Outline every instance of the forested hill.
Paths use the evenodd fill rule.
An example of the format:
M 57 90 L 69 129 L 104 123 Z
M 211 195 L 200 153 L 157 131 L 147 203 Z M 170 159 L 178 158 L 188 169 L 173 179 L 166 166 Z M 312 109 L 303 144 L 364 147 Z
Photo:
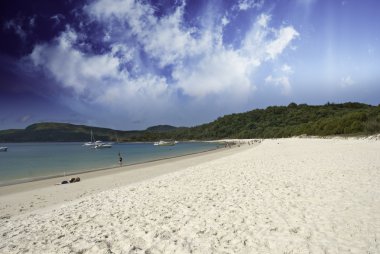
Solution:
M 70 142 L 81 141 L 86 142 L 90 141 L 92 131 L 95 140 L 110 141 L 116 142 L 129 141 L 147 141 L 159 139 L 160 133 L 164 133 L 170 130 L 177 129 L 177 128 L 169 125 L 161 126 L 153 126 L 144 131 L 127 131 L 115 130 L 107 128 L 103 128 L 63 123 L 46 123 L 39 123 L 33 124 L 23 129 L 13 129 L 0 131 L 0 142 Z
M 320 106 L 311 106 L 304 104 L 299 105 L 292 103 L 287 106 L 271 106 L 265 109 L 258 109 L 243 113 L 228 115 L 219 118 L 213 122 L 192 128 L 190 132 L 194 139 L 210 138 L 217 139 L 226 137 L 235 138 L 272 138 L 296 136 L 305 134 L 310 135 L 324 136 L 333 135 L 366 135 L 380 132 L 380 106 L 374 106 L 358 103 L 352 103 L 336 104 L 330 103 Z
M 248 112 L 223 116 L 213 122 L 189 128 L 178 128 L 167 125 L 154 126 L 142 131 L 124 131 L 81 125 L 58 123 L 42 123 L 34 124 L 22 130 L 6 130 L 0 131 L 0 142 L 31 142 L 54 141 L 89 141 L 91 130 L 94 134 L 95 138 L 106 141 L 156 141 L 162 139 L 189 140 L 204 140 L 228 138 L 274 138 L 296 136 L 305 134 L 318 136 L 339 135 L 369 135 L 375 133 L 380 133 L 380 106 L 372 106 L 360 103 L 328 104 L 317 106 L 291 103 L 287 106 L 272 106 L 265 109 L 256 109 Z

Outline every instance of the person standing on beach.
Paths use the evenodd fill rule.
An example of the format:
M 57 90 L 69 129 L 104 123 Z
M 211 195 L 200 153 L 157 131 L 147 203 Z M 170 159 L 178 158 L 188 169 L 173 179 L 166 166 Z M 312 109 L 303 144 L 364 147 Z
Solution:
M 122 161 L 123 159 L 120 153 L 120 151 L 118 154 L 119 158 L 119 163 L 121 167 L 122 165 Z

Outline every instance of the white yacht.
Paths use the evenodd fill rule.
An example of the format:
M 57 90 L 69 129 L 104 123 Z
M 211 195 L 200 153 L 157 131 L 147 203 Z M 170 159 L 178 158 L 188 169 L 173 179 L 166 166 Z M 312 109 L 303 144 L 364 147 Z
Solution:
M 179 142 L 173 141 L 166 141 L 160 140 L 162 141 L 156 142 L 153 144 L 156 146 L 173 146 L 177 143 Z
M 94 148 L 97 149 L 107 148 L 111 148 L 112 146 L 112 144 L 110 143 L 105 143 L 101 141 L 96 141 L 95 144 Z
M 8 148 L 9 147 L 0 147 L 0 152 L 6 152 Z
M 99 141 L 95 141 L 94 138 L 92 130 L 91 131 L 91 135 L 90 142 L 87 142 L 82 145 L 84 146 L 97 149 L 107 148 L 111 148 L 112 146 L 112 144 L 110 143 L 106 143 L 102 141 L 98 140 Z

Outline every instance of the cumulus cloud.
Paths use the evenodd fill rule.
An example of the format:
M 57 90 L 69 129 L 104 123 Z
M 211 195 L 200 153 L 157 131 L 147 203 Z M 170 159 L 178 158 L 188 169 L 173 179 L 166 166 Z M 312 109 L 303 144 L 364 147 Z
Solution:
M 273 28 L 269 27 L 270 16 L 266 14 L 262 14 L 257 19 L 243 41 L 241 48 L 237 49 L 230 49 L 219 43 L 210 44 L 206 54 L 197 60 L 197 62 L 191 64 L 191 68 L 176 68 L 173 76 L 178 82 L 178 86 L 187 94 L 191 96 L 200 97 L 210 94 L 229 94 L 232 100 L 236 94 L 236 98 L 243 99 L 249 94 L 256 89 L 252 76 L 257 69 L 261 64 L 269 59 L 275 59 L 285 48 L 290 43 L 293 38 L 288 37 L 284 39 L 282 30 L 290 27 L 283 28 L 279 31 Z M 274 44 L 278 44 L 281 48 L 274 52 L 267 52 L 266 45 Z M 217 31 L 212 34 L 216 35 L 214 39 L 220 38 Z
M 202 97 L 211 94 L 223 94 L 227 91 L 229 91 L 230 96 L 236 95 L 240 98 L 252 88 L 254 89 L 249 78 L 250 66 L 249 59 L 246 58 L 231 50 L 225 50 L 221 49 L 217 53 L 204 56 L 192 69 L 182 68 L 176 68 L 173 76 L 178 82 L 178 87 L 182 89 L 185 94 L 195 97 Z
M 73 45 L 76 41 L 77 37 L 76 33 L 69 29 L 63 33 L 52 43 L 42 44 L 36 46 L 30 56 L 30 58 L 35 66 L 40 66 L 56 79 L 61 84 L 66 87 L 71 88 L 80 95 L 84 95 L 87 90 L 92 91 L 92 88 L 95 89 L 108 79 L 119 79 L 123 73 L 118 72 L 119 59 L 108 54 L 104 55 L 87 55 L 74 48 Z
M 125 34 L 126 37 L 121 39 L 128 39 L 132 37 L 136 38 L 143 47 L 144 51 L 151 57 L 159 61 L 161 67 L 168 65 L 177 63 L 181 59 L 189 55 L 202 53 L 202 50 L 208 42 L 207 36 L 199 36 L 205 40 L 200 39 L 196 40 L 191 34 L 196 32 L 194 28 L 187 29 L 182 27 L 182 21 L 184 9 L 183 5 L 175 9 L 174 13 L 159 18 L 154 15 L 154 9 L 149 4 L 145 4 L 141 2 L 130 0 L 120 1 L 122 0 L 99 0 L 90 5 L 86 6 L 86 11 L 91 15 L 100 21 L 112 25 L 114 19 L 122 23 L 127 23 L 127 28 L 131 30 Z
M 82 100 L 93 105 L 106 105 L 113 108 L 113 112 L 120 111 L 131 115 L 135 112 L 146 112 L 157 119 L 164 114 L 169 115 L 175 112 L 184 96 L 188 102 L 206 100 L 210 97 L 242 103 L 255 91 L 255 73 L 263 63 L 275 60 L 300 34 L 291 26 L 276 28 L 271 26 L 271 16 L 266 13 L 259 15 L 246 32 L 238 48 L 223 44 L 224 28 L 229 22 L 226 16 L 211 15 L 213 21 L 200 21 L 200 25 L 194 26 L 185 23 L 185 3 L 180 4 L 169 13 L 159 17 L 155 15 L 155 10 L 149 3 L 131 0 L 97 0 L 86 5 L 83 10 L 92 22 L 96 22 L 104 28 L 104 34 L 100 35 L 100 40 L 108 43 L 108 50 L 101 52 L 81 51 L 78 37 L 87 36 L 91 39 L 91 34 L 83 35 L 69 27 L 54 40 L 48 43 L 36 45 L 29 57 L 33 64 L 41 68 L 64 88 L 70 89 Z M 265 81 L 281 87 L 285 94 L 290 93 L 289 77 L 269 77 Z M 241 11 L 247 8 L 259 8 L 263 1 L 244 1 L 239 2 Z M 287 65 L 284 72 L 289 75 L 292 69 Z
M 109 110 L 133 119 L 140 118 L 139 114 L 144 114 L 148 117 L 155 119 L 155 114 L 164 112 L 169 110 L 171 95 L 172 91 L 168 86 L 165 78 L 149 74 L 139 77 L 132 77 L 126 69 L 121 68 L 123 60 L 128 60 L 130 51 L 123 45 L 113 45 L 111 51 L 105 54 L 98 55 L 86 54 L 75 48 L 75 45 L 78 35 L 69 29 L 59 36 L 54 42 L 46 44 L 42 44 L 35 47 L 29 58 L 35 66 L 41 67 L 44 71 L 64 87 L 72 90 L 79 100 L 85 103 Z M 74 104 L 77 109 L 81 108 L 79 104 Z M 67 103 L 71 103 L 70 99 Z

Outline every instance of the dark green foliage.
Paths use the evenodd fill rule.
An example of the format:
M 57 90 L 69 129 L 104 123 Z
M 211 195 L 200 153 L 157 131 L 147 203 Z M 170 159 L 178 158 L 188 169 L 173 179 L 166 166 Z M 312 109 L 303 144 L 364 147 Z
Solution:
M 168 125 L 156 125 L 158 126 L 153 126 L 146 129 L 146 131 L 155 132 L 165 132 L 170 131 L 176 129 L 176 127 Z
M 89 141 L 91 129 L 96 140 L 113 141 L 155 141 L 163 139 L 182 140 L 207 140 L 227 138 L 277 138 L 294 136 L 306 134 L 319 136 L 336 135 L 367 135 L 380 132 L 380 106 L 374 106 L 358 103 L 349 103 L 340 104 L 328 103 L 322 106 L 311 106 L 304 104 L 291 103 L 287 106 L 272 106 L 265 109 L 258 109 L 243 113 L 227 115 L 219 118 L 213 122 L 190 128 L 178 128 L 167 125 L 162 125 L 151 127 L 144 131 L 123 131 L 79 125 L 56 123 L 42 123 L 30 125 L 25 130 L 8 130 L 0 131 L 0 142 L 72 141 Z
M 82 125 L 78 125 L 61 123 L 39 123 L 37 124 L 33 124 L 29 126 L 23 130 L 16 130 L 8 131 L 10 130 L 0 131 L 0 141 L 5 142 L 25 142 L 48 141 L 66 142 L 75 141 L 90 141 L 90 133 L 93 129 L 94 138 L 97 140 L 114 140 L 114 139 L 120 131 L 116 131 L 111 129 L 92 127 Z
M 311 106 L 303 104 L 290 103 L 287 107 L 283 106 L 270 106 L 264 110 L 260 109 L 238 114 L 227 115 L 219 118 L 214 122 L 191 128 L 188 133 L 181 136 L 185 139 L 210 139 L 233 138 L 277 138 L 295 136 L 304 134 L 309 135 L 323 136 L 332 135 L 365 135 L 380 132 L 380 107 L 376 107 L 364 104 L 348 102 L 341 104 L 328 103 L 322 106 Z

